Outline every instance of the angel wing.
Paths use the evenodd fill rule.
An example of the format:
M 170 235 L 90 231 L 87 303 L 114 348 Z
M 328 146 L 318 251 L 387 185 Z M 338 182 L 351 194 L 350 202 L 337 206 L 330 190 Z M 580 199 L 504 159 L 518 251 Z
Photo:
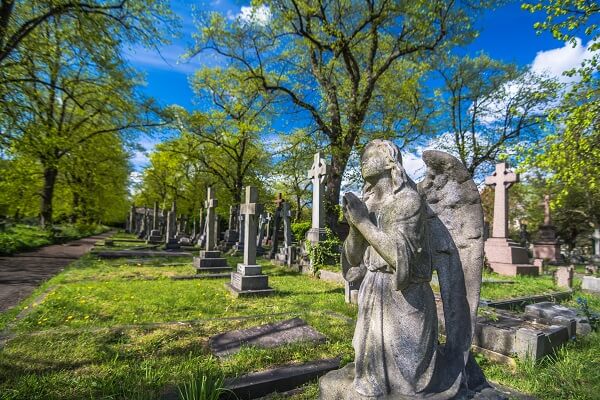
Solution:
M 446 338 L 443 354 L 446 361 L 446 366 L 456 370 L 456 379 L 461 375 L 467 362 L 476 320 L 477 309 L 479 301 L 483 263 L 483 211 L 478 190 L 470 175 L 462 163 L 450 154 L 441 151 L 430 150 L 423 152 L 423 159 L 427 167 L 427 174 L 423 181 L 418 184 L 418 189 L 427 204 L 427 216 L 432 264 L 438 275 L 444 315 Z

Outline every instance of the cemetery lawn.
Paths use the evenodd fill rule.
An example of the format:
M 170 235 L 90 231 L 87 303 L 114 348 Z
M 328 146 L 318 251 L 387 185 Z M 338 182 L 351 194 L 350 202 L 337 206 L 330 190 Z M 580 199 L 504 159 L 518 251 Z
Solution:
M 344 363 L 353 359 L 352 339 L 356 307 L 344 303 L 343 287 L 273 266 L 264 260 L 264 270 L 269 276 L 269 285 L 277 290 L 274 296 L 262 298 L 234 299 L 224 287 L 226 279 L 208 280 L 170 280 L 170 276 L 191 274 L 195 272 L 188 257 L 187 265 L 155 266 L 160 263 L 178 263 L 183 259 L 152 260 L 150 266 L 135 260 L 130 265 L 123 260 L 97 260 L 88 254 L 44 284 L 31 296 L 2 318 L 4 333 L 12 335 L 0 351 L 0 399 L 72 399 L 95 398 L 146 399 L 158 398 L 166 391 L 173 391 L 175 385 L 190 381 L 193 374 L 221 374 L 233 376 L 289 363 L 296 363 L 341 356 Z M 298 343 L 273 349 L 244 348 L 241 352 L 225 360 L 219 360 L 209 354 L 208 337 L 223 332 L 287 319 L 299 316 L 328 338 L 327 343 L 317 344 Z M 241 258 L 231 258 L 228 264 L 235 265 Z M 15 314 L 22 311 L 22 317 L 15 319 Z
M 231 376 L 262 370 L 290 363 L 301 363 L 323 358 L 341 357 L 343 365 L 353 359 L 352 339 L 357 308 L 344 303 L 343 287 L 271 265 L 259 259 L 269 277 L 269 285 L 278 291 L 273 297 L 234 299 L 224 287 L 226 279 L 208 280 L 171 280 L 170 276 L 194 274 L 190 258 L 131 260 L 98 260 L 88 254 L 45 283 L 17 307 L 0 316 L 0 385 L 0 399 L 80 399 L 84 398 L 139 399 L 157 399 L 166 393 L 176 392 L 176 385 L 191 381 L 193 376 L 208 374 Z M 594 398 L 600 391 L 600 334 L 594 333 L 570 344 L 555 356 L 535 365 L 519 361 L 515 370 L 477 357 L 489 379 L 543 399 L 577 399 Z M 241 352 L 223 360 L 213 357 L 208 350 L 208 337 L 219 333 L 299 317 L 329 338 L 322 344 L 297 343 L 273 349 L 243 348 Z M 486 275 L 485 279 L 508 279 L 516 283 L 487 288 L 493 284 L 484 284 L 482 293 L 490 297 L 520 296 L 547 290 L 556 292 L 550 277 L 532 278 L 510 278 Z M 586 297 L 592 311 L 600 312 L 600 297 L 576 292 L 567 305 L 575 307 L 578 295 Z M 293 396 L 293 400 L 307 400 L 318 398 L 318 384 L 308 384 L 303 393 Z M 237 257 L 228 260 L 232 266 L 241 260 Z M 10 340 L 4 341 L 5 334 L 10 334 Z

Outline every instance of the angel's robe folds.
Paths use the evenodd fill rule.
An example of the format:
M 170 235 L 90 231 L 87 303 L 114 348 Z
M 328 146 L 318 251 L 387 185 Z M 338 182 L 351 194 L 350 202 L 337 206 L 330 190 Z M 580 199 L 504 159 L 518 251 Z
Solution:
M 429 282 L 431 278 L 431 263 L 428 251 L 428 242 L 423 201 L 414 191 L 407 189 L 397 193 L 382 204 L 367 204 L 370 210 L 377 208 L 378 218 L 374 218 L 379 229 L 396 242 L 396 265 L 389 265 L 370 245 L 363 256 L 363 265 L 367 270 L 359 291 L 358 316 L 353 342 L 355 353 L 355 390 L 362 395 L 375 397 L 393 394 L 418 397 L 431 381 L 435 364 L 437 340 L 437 317 L 434 296 Z M 407 282 L 398 282 L 396 271 L 408 268 Z

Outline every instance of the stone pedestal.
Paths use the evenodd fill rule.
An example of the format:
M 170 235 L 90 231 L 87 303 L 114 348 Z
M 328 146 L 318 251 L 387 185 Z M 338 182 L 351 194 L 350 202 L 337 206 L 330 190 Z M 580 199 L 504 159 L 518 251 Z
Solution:
M 485 254 L 492 270 L 498 274 L 510 276 L 523 275 L 531 275 L 535 276 L 539 275 L 539 267 L 529 264 L 529 257 L 526 249 L 520 246 L 515 242 L 506 238 L 489 238 L 485 243 Z
M 326 232 L 325 228 L 312 228 L 307 231 L 306 235 L 306 239 L 313 244 L 319 243 L 320 241 L 324 241 L 326 238 Z
M 221 257 L 221 251 L 209 251 L 205 250 L 200 252 L 200 256 L 193 259 L 193 264 L 196 269 L 198 274 L 221 274 L 225 277 L 229 276 L 231 272 L 231 267 L 227 263 L 226 259 Z
M 152 229 L 148 238 L 147 243 L 152 244 L 158 244 L 162 242 L 162 237 L 159 229 L 154 229 L 153 230 Z
M 541 225 L 539 229 L 539 239 L 533 243 L 533 250 L 534 258 L 540 258 L 552 262 L 560 261 L 560 244 L 556 237 L 556 228 L 552 225 Z
M 260 296 L 271 295 L 275 290 L 268 286 L 268 276 L 261 273 L 263 268 L 259 265 L 253 265 L 237 264 L 237 272 L 231 273 L 231 282 L 226 284 L 226 286 L 235 297 L 248 296 Z
M 345 302 L 351 304 L 358 304 L 358 295 L 360 287 L 362 280 L 359 282 L 351 282 L 345 281 Z

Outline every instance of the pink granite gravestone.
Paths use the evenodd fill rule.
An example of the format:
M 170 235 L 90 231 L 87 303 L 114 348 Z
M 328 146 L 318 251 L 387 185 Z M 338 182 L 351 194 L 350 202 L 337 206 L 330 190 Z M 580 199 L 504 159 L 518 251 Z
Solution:
M 485 243 L 485 255 L 493 271 L 502 275 L 514 276 L 517 275 L 538 275 L 539 268 L 530 264 L 527 250 L 519 245 L 508 237 L 508 189 L 515 183 L 519 181 L 518 175 L 508 169 L 508 164 L 504 162 L 496 165 L 496 171 L 490 176 L 486 177 L 485 181 L 486 185 L 493 186 L 495 190 L 494 205 L 494 213 L 492 237 L 488 238 Z
M 539 258 L 554 262 L 558 261 L 560 257 L 560 244 L 556 236 L 556 229 L 552 224 L 550 212 L 550 196 L 545 194 L 543 203 L 544 207 L 544 223 L 539 226 L 538 240 L 533 243 L 533 248 L 534 258 Z
M 568 267 L 559 267 L 554 273 L 554 280 L 557 287 L 566 288 L 572 288 L 573 284 L 574 269 L 576 268 L 572 265 Z

